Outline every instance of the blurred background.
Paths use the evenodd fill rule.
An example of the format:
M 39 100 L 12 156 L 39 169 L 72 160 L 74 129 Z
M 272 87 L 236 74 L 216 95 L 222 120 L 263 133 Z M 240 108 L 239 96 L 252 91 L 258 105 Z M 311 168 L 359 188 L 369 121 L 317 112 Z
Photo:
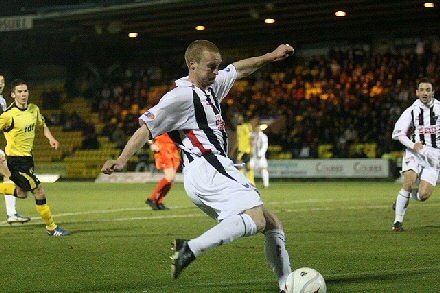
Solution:
M 391 140 L 391 132 L 402 111 L 414 102 L 417 81 L 424 76 L 430 77 L 438 89 L 440 72 L 440 3 L 412 0 L 390 1 L 361 0 L 345 1 L 190 1 L 178 0 L 124 1 L 120 0 L 70 1 L 7 1 L 0 1 L 0 73 L 7 79 L 4 94 L 10 104 L 10 82 L 17 77 L 29 81 L 30 101 L 39 105 L 54 135 L 62 143 L 59 151 L 52 150 L 40 131 L 35 143 L 34 153 L 37 173 L 56 174 L 72 179 L 96 179 L 103 161 L 119 154 L 127 139 L 138 127 L 138 116 L 157 103 L 161 96 L 174 87 L 174 80 L 188 74 L 183 55 L 188 44 L 195 39 L 207 39 L 217 44 L 223 54 L 224 66 L 236 60 L 269 52 L 281 43 L 288 43 L 294 46 L 296 54 L 285 62 L 269 64 L 248 79 L 238 81 L 223 103 L 223 116 L 226 121 L 230 140 L 230 156 L 235 159 L 237 151 L 237 125 L 244 122 L 267 123 L 269 169 L 284 168 L 291 171 L 289 178 L 296 178 L 295 163 L 309 160 L 317 171 L 326 171 L 328 176 L 338 173 L 340 159 L 353 159 L 353 169 L 356 163 L 367 164 L 358 170 L 369 172 L 366 178 L 389 167 L 381 176 L 390 179 L 395 178 L 404 147 Z M 146 147 L 132 159 L 128 167 L 130 171 L 154 171 L 154 162 L 151 154 Z

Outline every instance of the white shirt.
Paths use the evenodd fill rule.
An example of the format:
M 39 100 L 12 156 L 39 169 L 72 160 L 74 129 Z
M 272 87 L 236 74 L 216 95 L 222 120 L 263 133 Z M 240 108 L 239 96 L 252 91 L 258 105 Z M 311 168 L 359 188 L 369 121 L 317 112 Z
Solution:
M 229 65 L 224 70 L 220 70 L 213 84 L 206 90 L 201 89 L 196 86 L 190 81 L 188 76 L 180 79 L 176 81 L 176 87 L 164 95 L 157 104 L 148 111 L 139 117 L 140 124 L 146 124 L 150 131 L 153 138 L 164 133 L 168 133 L 172 140 L 183 150 L 184 156 L 184 164 L 192 161 L 196 155 L 198 157 L 208 153 L 219 154 L 227 157 L 227 137 L 225 129 L 225 124 L 221 114 L 220 103 L 232 87 L 237 77 L 237 73 L 234 65 Z
M 396 123 L 392 134 L 392 138 L 400 141 L 408 148 L 412 149 L 415 143 L 421 143 L 436 148 L 440 147 L 440 140 L 439 136 L 440 132 L 440 122 L 439 118 L 440 114 L 440 102 L 435 99 L 432 100 L 431 105 L 427 106 L 418 99 L 403 112 Z
M 266 152 L 268 148 L 268 136 L 262 132 L 257 132 L 259 133 L 254 134 L 253 138 L 252 147 L 253 147 L 252 154 L 253 157 L 262 158 L 264 158 Z

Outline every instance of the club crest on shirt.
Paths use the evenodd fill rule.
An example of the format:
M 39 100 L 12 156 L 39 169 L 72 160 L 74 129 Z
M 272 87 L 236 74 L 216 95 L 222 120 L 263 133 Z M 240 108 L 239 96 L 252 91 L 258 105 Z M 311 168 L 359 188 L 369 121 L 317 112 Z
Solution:
M 147 118 L 152 120 L 155 119 L 155 115 L 152 113 L 148 111 L 149 112 L 147 112 L 144 114 Z

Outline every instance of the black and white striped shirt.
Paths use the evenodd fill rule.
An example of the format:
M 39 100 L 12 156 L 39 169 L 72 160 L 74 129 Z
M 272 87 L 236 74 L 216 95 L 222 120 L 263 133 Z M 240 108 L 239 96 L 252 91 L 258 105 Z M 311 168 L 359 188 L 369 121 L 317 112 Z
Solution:
M 440 114 L 440 102 L 434 98 L 429 106 L 423 104 L 418 98 L 413 104 L 404 111 L 396 123 L 392 135 L 393 139 L 399 139 L 400 136 L 406 136 L 414 143 L 421 143 L 436 148 L 440 148 L 440 122 L 439 118 Z
M 154 137 L 164 133 L 168 133 L 172 140 L 182 149 L 184 156 L 184 165 L 190 162 L 196 157 L 208 154 L 218 154 L 227 157 L 228 141 L 225 129 L 225 124 L 221 114 L 220 103 L 232 87 L 236 79 L 237 75 L 236 69 L 233 65 L 229 65 L 224 70 L 220 70 L 213 84 L 206 90 L 197 87 L 186 77 L 180 79 L 175 82 L 177 87 L 165 94 L 161 99 L 158 104 L 139 117 L 140 124 L 145 123 Z

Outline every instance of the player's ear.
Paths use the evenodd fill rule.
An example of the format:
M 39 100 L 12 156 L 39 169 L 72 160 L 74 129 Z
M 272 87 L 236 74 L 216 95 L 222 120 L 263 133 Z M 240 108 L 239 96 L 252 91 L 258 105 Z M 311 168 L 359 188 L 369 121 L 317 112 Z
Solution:
M 196 68 L 196 62 L 195 61 L 191 61 L 190 64 L 190 70 L 195 70 Z

